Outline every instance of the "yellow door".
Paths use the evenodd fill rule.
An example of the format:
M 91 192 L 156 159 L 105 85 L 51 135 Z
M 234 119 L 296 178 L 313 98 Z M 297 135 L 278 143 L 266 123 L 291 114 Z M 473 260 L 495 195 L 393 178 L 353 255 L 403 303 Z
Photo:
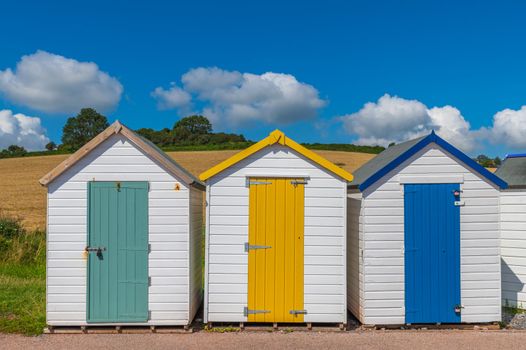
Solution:
M 249 322 L 304 322 L 304 304 L 304 180 L 287 178 L 251 178 L 249 188 L 249 240 L 245 247 L 248 252 L 248 305 L 245 311 Z

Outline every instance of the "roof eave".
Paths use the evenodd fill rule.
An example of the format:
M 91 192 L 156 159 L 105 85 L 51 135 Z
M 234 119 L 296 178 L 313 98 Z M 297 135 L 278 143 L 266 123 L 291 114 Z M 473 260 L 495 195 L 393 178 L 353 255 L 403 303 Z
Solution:
M 432 132 L 426 137 L 381 169 L 358 185 L 358 189 L 362 192 L 375 183 L 388 173 L 397 167 L 412 156 L 429 144 L 434 143 L 442 148 L 491 182 L 502 190 L 508 188 L 508 184 L 502 179 L 485 168 L 456 148 Z
M 279 130 L 275 130 L 265 138 L 253 145 L 211 168 L 200 174 L 199 179 L 202 181 L 206 181 L 225 170 L 253 154 L 265 148 L 274 144 L 280 144 L 290 148 L 339 177 L 348 182 L 353 181 L 353 175 L 312 151 L 309 150 L 300 144 L 285 136 L 285 134 Z
M 47 186 L 57 178 L 71 168 L 75 164 L 114 134 L 120 133 L 145 153 L 161 165 L 171 174 L 181 179 L 186 185 L 192 185 L 197 188 L 204 189 L 205 185 L 185 171 L 180 167 L 166 159 L 160 152 L 163 152 L 155 148 L 144 141 L 137 135 L 117 120 L 106 129 L 78 150 L 39 180 L 39 183 L 43 186 Z

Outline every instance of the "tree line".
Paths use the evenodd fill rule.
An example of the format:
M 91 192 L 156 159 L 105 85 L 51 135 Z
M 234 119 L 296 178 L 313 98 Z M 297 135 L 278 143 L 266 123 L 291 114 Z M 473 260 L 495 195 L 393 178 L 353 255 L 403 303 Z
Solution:
M 141 128 L 136 131 L 137 133 L 165 150 L 196 149 L 242 149 L 254 143 L 241 134 L 218 132 L 213 132 L 213 125 L 205 116 L 197 115 L 192 115 L 183 118 L 174 123 L 173 127 L 156 130 L 149 128 Z M 60 146 L 50 141 L 45 147 L 47 151 L 29 152 L 23 147 L 18 145 L 12 145 L 0 151 L 0 158 L 20 157 L 30 155 L 57 154 L 73 153 L 109 126 L 107 118 L 92 108 L 84 108 L 74 117 L 68 118 L 64 126 Z M 333 150 L 379 154 L 386 148 L 380 146 L 365 146 L 349 144 L 327 144 L 313 143 L 304 145 L 308 148 L 322 150 Z M 502 160 L 498 157 L 492 158 L 482 154 L 473 159 L 483 166 L 493 168 L 500 166 Z

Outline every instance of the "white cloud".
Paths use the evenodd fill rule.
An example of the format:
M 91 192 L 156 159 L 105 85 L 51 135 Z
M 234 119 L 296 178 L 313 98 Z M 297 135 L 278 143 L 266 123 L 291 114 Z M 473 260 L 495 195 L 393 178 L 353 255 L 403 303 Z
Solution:
M 313 86 L 298 81 L 293 75 L 269 72 L 260 75 L 233 71 L 228 71 L 217 68 L 205 68 L 201 67 L 189 71 L 183 75 L 181 79 L 184 91 L 193 95 L 203 106 L 201 113 L 210 118 L 213 122 L 227 123 L 233 126 L 245 125 L 257 122 L 262 122 L 283 125 L 303 120 L 311 120 L 315 118 L 319 109 L 327 103 L 319 97 L 319 93 Z M 158 88 L 154 91 L 165 91 Z
M 486 135 L 487 135 L 492 143 L 501 143 L 507 146 L 518 149 L 526 147 L 526 106 L 522 106 L 519 110 L 505 109 L 495 114 L 493 118 L 493 123 L 492 127 L 484 130 Z
M 457 108 L 448 105 L 443 107 L 434 107 L 428 110 L 428 113 L 431 119 L 431 127 L 437 131 L 439 135 L 461 149 L 467 152 L 474 150 L 478 147 L 477 141 L 478 131 L 472 130 L 469 122 L 465 119 Z
M 28 150 L 41 150 L 49 142 L 49 138 L 45 134 L 45 130 L 41 125 L 40 118 L 27 116 L 19 113 L 15 114 L 10 110 L 0 110 L 0 149 L 4 149 L 13 144 L 24 147 Z
M 190 94 L 173 83 L 169 89 L 164 89 L 161 87 L 157 87 L 151 94 L 157 101 L 158 109 L 167 109 L 188 108 L 191 104 L 191 100 L 192 98 Z
M 416 100 L 408 100 L 386 94 L 379 98 L 378 102 L 368 102 L 358 112 L 343 116 L 344 126 L 348 132 L 359 137 L 356 143 L 361 144 L 376 144 L 385 146 L 392 142 L 401 142 L 421 135 L 427 131 L 426 127 L 430 122 L 430 118 L 425 105 Z
M 461 114 L 459 110 L 451 106 L 427 108 L 423 103 L 417 100 L 409 100 L 386 94 L 376 102 L 368 102 L 357 112 L 340 117 L 347 132 L 358 137 L 356 143 L 361 144 L 386 146 L 392 142 L 398 143 L 427 134 L 434 129 L 438 134 L 465 151 L 471 151 L 477 147 L 475 140 L 475 133 L 470 129 L 470 125 Z
M 35 110 L 50 113 L 74 113 L 85 107 L 92 107 L 100 111 L 108 111 L 116 107 L 120 100 L 123 88 L 117 79 L 100 70 L 94 62 L 83 62 L 42 51 L 38 51 L 34 54 L 23 56 L 17 64 L 15 72 L 8 68 L 0 73 L 0 94 L 14 103 L 30 107 Z

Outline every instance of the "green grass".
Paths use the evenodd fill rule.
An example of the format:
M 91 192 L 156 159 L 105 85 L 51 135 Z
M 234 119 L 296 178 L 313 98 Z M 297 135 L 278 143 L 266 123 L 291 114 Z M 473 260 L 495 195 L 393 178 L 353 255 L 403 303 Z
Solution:
M 40 231 L 28 231 L 23 228 L 19 219 L 8 217 L 0 212 L 0 333 L 20 333 L 28 335 L 33 335 L 42 333 L 45 323 L 45 233 Z
M 41 334 L 45 325 L 45 266 L 43 263 L 31 265 L 22 265 L 14 263 L 6 263 L 2 262 L 0 265 L 0 333 L 21 333 L 27 335 L 34 335 Z

